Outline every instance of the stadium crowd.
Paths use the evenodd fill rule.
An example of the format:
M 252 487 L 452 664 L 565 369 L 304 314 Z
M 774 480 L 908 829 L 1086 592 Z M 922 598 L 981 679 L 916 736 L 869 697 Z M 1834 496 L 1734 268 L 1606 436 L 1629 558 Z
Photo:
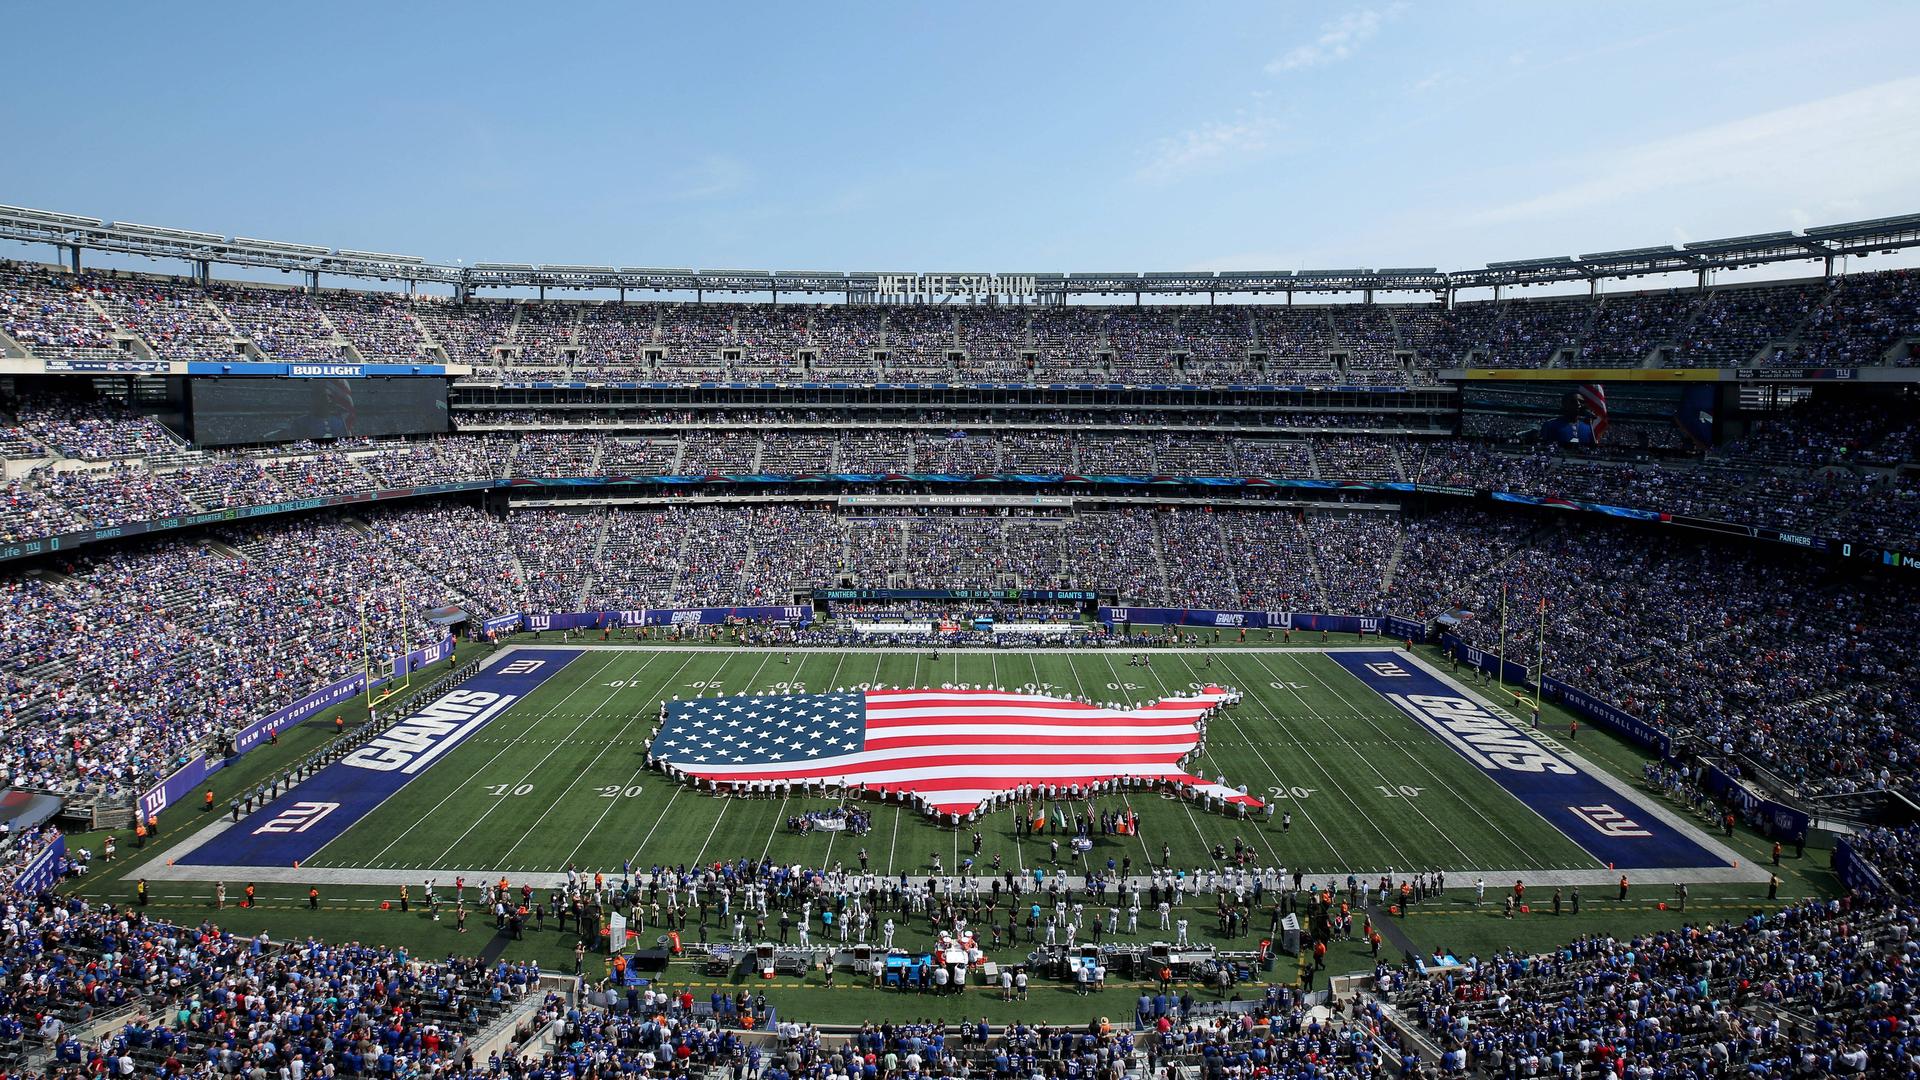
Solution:
M 1443 1048 L 1442 1071 L 1504 1077 L 1567 1076 L 1586 1068 L 1614 1076 L 1668 1078 L 1732 1075 L 1767 1076 L 1900 1076 L 1911 1072 L 1917 1046 L 1908 1025 L 1916 987 L 1912 983 L 1916 910 L 1906 899 L 1847 895 L 1726 922 L 1695 924 L 1627 939 L 1588 935 L 1540 957 L 1507 951 L 1426 977 L 1407 967 L 1381 967 L 1375 986 Z
M 1329 424 L 1324 433 L 1207 435 L 1184 430 L 1185 415 L 1110 418 L 1117 425 L 1173 424 L 1156 433 L 1040 432 L 951 427 L 940 416 L 894 417 L 897 426 L 838 431 L 822 416 L 819 433 L 789 429 L 779 413 L 606 417 L 603 431 L 584 430 L 567 414 L 490 415 L 481 432 L 409 439 L 352 439 L 229 452 L 187 451 L 150 418 L 96 402 L 23 401 L 0 449 L 14 459 L 0 504 L 0 540 L 23 540 L 195 513 L 424 485 L 580 476 L 814 472 L 1261 477 L 1307 481 L 1414 482 L 1461 489 L 1490 486 L 1529 497 L 1563 498 L 1832 536 L 1890 547 L 1920 546 L 1920 472 L 1906 466 L 1920 436 L 1920 408 L 1902 396 L 1871 406 L 1813 402 L 1775 418 L 1706 459 L 1629 460 L 1608 453 L 1418 434 L 1335 434 L 1353 418 L 1342 414 L 1257 414 L 1254 429 Z M 1040 412 L 1024 422 L 1086 428 L 1085 419 Z M 1237 489 L 1235 497 L 1274 498 L 1284 488 Z M 619 432 L 662 425 L 672 428 L 641 439 Z M 1362 419 L 1391 426 L 1407 420 L 1389 413 Z
M 1300 382 L 1364 385 L 1424 385 L 1441 366 L 1540 366 L 1562 356 L 1582 366 L 1718 366 L 1759 362 L 1852 366 L 1913 359 L 1896 347 L 1920 330 L 1920 277 L 1910 270 L 1853 274 L 1822 284 L 1798 282 L 1695 290 L 1458 302 L 1450 308 L 1417 304 L 1315 304 L 1216 308 L 1175 305 L 1006 309 L 986 307 L 854 309 L 816 304 L 565 303 L 444 298 L 351 290 L 297 290 L 104 272 L 71 273 L 39 265 L 0 261 L 0 331 L 41 359 L 106 358 L 433 361 L 473 364 L 477 378 L 664 380 L 828 378 L 955 381 Z
M 1311 993 L 1321 943 L 1357 935 L 1378 945 L 1369 883 L 1313 880 L 1280 867 L 1156 871 L 1116 883 L 1090 877 L 1021 890 L 1023 875 L 938 874 L 924 883 L 847 869 L 782 865 L 767 858 L 721 860 L 703 868 L 629 867 L 602 875 L 574 874 L 544 895 L 502 883 L 424 893 L 422 907 L 491 910 L 502 938 L 532 921 L 581 938 L 571 977 L 530 964 L 453 955 L 430 961 L 401 948 L 239 935 L 220 926 L 218 911 L 194 925 L 83 899 L 0 888 L 0 966 L 13 975 L 0 999 L 0 1068 L 15 1076 L 418 1075 L 525 1080 L 558 1075 L 690 1076 L 695 1068 L 745 1077 L 1105 1080 L 1186 1075 L 1328 1080 L 1419 1076 L 1560 1077 L 1595 1073 L 1628 1077 L 1903 1075 L 1920 1049 L 1910 1026 L 1918 910 L 1905 894 L 1849 892 L 1623 938 L 1588 933 L 1538 955 L 1507 949 L 1450 963 L 1380 962 L 1364 982 L 1337 995 Z M 588 971 L 582 951 L 600 939 L 610 910 L 624 911 L 632 928 L 724 940 L 797 942 L 817 956 L 859 941 L 908 945 L 946 933 L 994 935 L 983 956 L 1014 952 L 1089 936 L 1195 921 L 1194 938 L 1233 947 L 1288 911 L 1303 913 L 1302 986 L 1144 983 L 1130 1012 L 1107 1007 L 1087 1025 L 876 1019 L 834 1033 L 769 1010 L 764 994 L 628 979 L 624 962 Z M 1876 859 L 1913 859 L 1911 831 L 1878 833 L 1863 844 Z M 998 991 L 1022 999 L 1045 970 L 1030 959 Z M 1421 905 L 1444 896 L 1444 880 L 1420 874 Z M 511 1031 L 503 1045 L 480 1058 L 481 1040 Z M 93 1020 L 131 1006 L 102 1029 L 80 1037 Z
M 469 956 L 426 961 L 397 948 L 305 939 L 281 944 L 265 934 L 238 936 L 212 920 L 184 924 L 152 917 L 146 910 L 8 888 L 0 891 L 0 914 L 6 933 L 0 964 L 10 975 L 0 999 L 0 1069 L 12 1076 L 52 1076 L 426 1075 L 473 1067 L 469 1040 L 539 984 L 538 966 L 523 962 L 488 963 Z M 101 1034 L 83 1039 L 80 1034 L 93 1020 L 132 1007 Z M 46 1052 L 50 1059 L 38 1069 L 25 1068 L 29 1051 Z

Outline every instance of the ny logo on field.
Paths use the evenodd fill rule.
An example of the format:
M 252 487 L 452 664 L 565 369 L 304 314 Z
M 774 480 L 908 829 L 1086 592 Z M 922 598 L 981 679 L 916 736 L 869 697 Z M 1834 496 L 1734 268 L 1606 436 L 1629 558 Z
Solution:
M 294 804 L 271 820 L 254 830 L 254 835 L 267 834 L 291 834 L 304 832 L 338 808 L 341 804 L 334 802 L 322 802 L 302 801 Z
M 536 671 L 539 667 L 544 666 L 545 660 L 518 660 L 503 666 L 499 674 L 504 675 L 524 675 Z
M 1569 810 L 1604 835 L 1614 837 L 1650 837 L 1652 833 L 1609 804 L 1587 806 L 1570 806 Z
M 1370 662 L 1364 665 L 1369 671 L 1379 677 L 1387 678 L 1396 677 L 1409 677 L 1409 672 L 1392 661 Z

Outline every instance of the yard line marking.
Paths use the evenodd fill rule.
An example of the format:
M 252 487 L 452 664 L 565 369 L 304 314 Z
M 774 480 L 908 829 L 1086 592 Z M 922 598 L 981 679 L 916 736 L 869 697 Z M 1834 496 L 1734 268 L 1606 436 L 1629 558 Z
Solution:
M 669 815 L 672 803 L 680 792 L 684 789 L 683 785 L 675 784 L 671 786 L 671 793 L 667 804 L 663 809 L 627 862 L 637 862 L 640 858 L 642 852 L 662 822 L 666 820 Z
M 773 842 L 778 832 L 778 824 L 783 819 L 785 810 L 790 800 L 788 796 L 783 796 L 775 817 L 775 826 L 769 830 L 766 843 L 763 849 L 762 861 L 764 862 L 770 853 Z
M 532 732 L 541 721 L 551 717 L 578 692 L 594 682 L 617 658 L 617 654 L 609 654 L 607 660 L 590 675 L 579 683 L 557 702 L 526 728 L 523 734 Z M 373 861 L 383 860 L 387 853 L 408 836 L 431 816 L 431 812 L 420 816 L 397 835 L 372 857 Z M 515 745 L 515 741 L 509 741 L 478 769 L 472 770 L 467 780 L 469 781 L 501 758 Z M 337 842 L 377 816 L 380 807 L 376 805 L 375 809 L 364 816 L 327 846 Z M 323 847 L 313 855 L 313 859 L 319 859 L 327 848 Z
M 1418 806 L 1414 800 L 1404 800 L 1425 823 L 1438 834 L 1470 865 L 1475 861 L 1451 837 L 1446 831 L 1440 829 Z M 1337 736 L 1340 732 L 1334 727 L 1329 718 L 1313 710 L 1308 706 L 1306 714 L 1317 720 L 1331 732 Z M 1387 783 L 1387 778 L 1373 762 L 1372 759 L 1363 754 L 1353 755 L 1366 764 L 1368 768 L 1383 783 Z M 1289 680 L 1280 680 L 1271 666 L 1262 657 L 1260 666 L 1276 681 L 1286 682 Z M 1405 858 L 1407 853 L 1396 843 L 1389 839 L 1389 843 L 1398 855 Z M 1305 706 L 1306 700 L 1300 692 L 1289 689 L 1288 692 L 1294 694 Z M 1410 859 L 1406 866 L 1410 870 L 1422 864 Z M 1358 813 L 1358 805 L 1349 794 L 1347 799 L 1354 804 Z M 1383 837 L 1387 834 L 1381 830 Z
M 1175 688 L 1170 686 L 1160 674 L 1149 666 L 1145 669 L 1149 674 L 1141 677 L 1150 677 L 1161 687 L 1160 692 L 1157 696 L 1163 698 L 1179 691 Z M 1253 830 L 1260 839 L 1261 844 L 1266 847 L 1269 855 L 1274 861 L 1275 868 L 1279 867 L 1279 861 L 1277 853 L 1273 848 L 1270 841 L 1265 835 L 1258 822 L 1254 821 L 1252 825 Z M 1195 674 L 1190 663 L 1181 657 L 1182 663 L 1187 667 L 1190 674 Z M 1223 781 L 1233 779 L 1216 773 L 1215 779 Z M 1116 680 L 1118 680 L 1117 669 L 1113 668 L 1112 662 L 1109 656 L 1108 663 L 1110 670 L 1115 670 Z M 1209 763 L 1217 766 L 1218 762 L 1214 761 L 1211 754 L 1207 754 Z M 1218 715 L 1228 715 L 1227 710 L 1221 708 Z M 1193 813 L 1189 806 L 1188 813 L 1191 819 Z M 1188 801 L 1181 800 L 1184 806 Z M 1214 726 L 1209 721 L 1209 727 Z M 1248 743 L 1251 747 L 1251 739 Z
M 808 688 L 797 692 L 806 693 L 818 693 L 835 688 L 831 685 L 838 676 L 845 659 L 845 653 L 839 654 L 834 671 L 828 676 L 828 685 L 821 688 L 813 687 L 810 680 L 800 679 L 802 687 Z M 783 818 L 783 813 L 777 813 L 769 828 L 766 847 L 763 851 L 763 860 L 771 849 L 772 844 L 779 832 Z M 793 674 L 797 676 L 804 675 L 807 665 L 814 657 L 803 655 L 802 662 Z M 749 681 L 749 686 L 758 680 L 758 670 Z M 783 812 L 787 802 L 787 797 L 783 796 L 781 811 Z
M 747 695 L 772 693 L 771 688 L 764 691 L 756 691 L 751 688 L 759 682 L 762 673 L 772 658 L 772 652 L 768 652 L 763 658 L 761 663 L 749 677 L 745 684 L 746 688 L 743 693 Z M 709 676 L 708 681 L 723 682 L 720 676 L 732 658 L 730 654 L 723 658 L 721 665 Z M 808 659 L 803 655 L 801 663 L 788 678 L 789 682 L 804 671 Z M 676 787 L 686 786 L 682 783 L 675 782 Z
M 1336 794 L 1346 802 L 1360 819 L 1365 820 L 1398 856 L 1404 860 L 1405 853 L 1374 817 L 1363 811 L 1346 788 L 1337 781 L 1309 748 L 1309 744 L 1292 737 L 1283 717 L 1268 705 L 1265 696 L 1256 693 L 1247 695 L 1245 699 L 1255 705 L 1272 720 L 1276 728 L 1290 735 L 1285 741 L 1301 749 L 1303 758 L 1315 768 L 1330 795 Z M 1315 829 L 1327 842 L 1333 858 L 1337 860 L 1343 857 L 1338 846 L 1315 822 Z M 1310 708 L 1305 707 L 1305 699 L 1295 691 L 1303 706 L 1303 715 L 1315 715 Z M 1346 741 L 1335 738 L 1324 745 L 1345 747 Z M 1254 741 L 1241 729 L 1240 734 L 1250 748 Z M 1302 803 L 1302 814 L 1312 818 Z M 1280 780 L 1276 772 L 1275 781 Z
M 1175 799 L 1185 812 L 1203 853 L 1211 860 L 1212 850 L 1187 800 L 1183 799 Z M 1126 681 L 1120 677 L 1109 653 L 1102 656 L 1115 683 L 1123 688 L 1121 692 L 1125 693 Z M 1075 674 L 1076 681 L 1081 687 L 1084 696 L 1085 692 L 1084 681 L 1078 670 L 1078 665 L 1070 664 Z
M 1404 741 L 1395 741 L 1396 748 L 1450 795 L 1472 810 L 1481 820 L 1487 824 L 1523 858 L 1528 858 L 1537 865 L 1545 866 L 1524 845 L 1506 832 L 1495 819 L 1471 804 L 1468 800 L 1431 766 L 1417 757 Z M 1297 664 L 1312 679 L 1344 702 L 1346 698 L 1338 689 L 1315 673 L 1310 666 L 1304 663 Z M 1366 723 L 1384 737 L 1389 734 L 1373 717 L 1367 716 Z
M 895 855 L 897 851 L 898 831 L 900 819 L 902 815 L 900 810 L 896 805 L 892 835 L 889 851 L 888 870 L 889 877 L 893 876 L 895 868 Z
M 727 810 L 734 800 L 730 798 L 721 800 L 722 804 L 720 813 L 716 815 L 712 826 L 707 837 L 690 865 L 697 867 L 704 863 L 704 854 Z
M 513 855 L 537 830 L 539 826 L 552 811 L 566 801 L 567 796 L 579 782 L 619 740 L 631 726 L 642 714 L 643 710 L 635 710 L 622 724 L 613 739 L 606 741 L 592 759 L 575 773 L 558 795 L 552 799 L 522 835 L 513 844 L 501 858 L 504 859 Z M 669 674 L 662 687 L 671 683 L 688 664 L 694 654 L 690 653 L 680 666 Z M 560 748 L 556 746 L 541 762 L 534 765 L 536 770 Z M 583 725 L 598 716 L 599 710 L 582 721 Z M 625 680 L 629 685 L 620 689 L 630 689 L 634 688 L 631 684 L 638 680 Z
M 822 869 L 830 869 L 832 865 L 831 853 L 838 836 L 843 830 L 836 830 L 829 833 L 828 845 L 822 861 Z M 873 684 L 878 685 L 885 653 L 875 657 L 875 670 L 872 679 Z M 843 784 L 838 802 L 845 803 L 845 788 Z
M 1255 819 L 1253 823 L 1253 831 L 1263 847 L 1265 847 L 1272 861 L 1271 865 L 1277 868 L 1281 865 L 1281 861 L 1267 834 L 1267 830 L 1261 827 L 1261 823 Z M 1249 747 L 1260 761 L 1261 765 L 1267 769 L 1275 784 L 1279 785 L 1279 779 L 1258 746 L 1248 739 Z M 1206 681 L 1186 657 L 1180 657 L 1181 662 L 1193 679 L 1205 683 Z M 1237 721 L 1233 717 L 1232 710 L 1222 708 L 1216 711 L 1217 716 L 1226 718 L 1236 731 L 1240 730 Z M 1213 726 L 1210 721 L 1209 728 Z M 1163 690 L 1165 685 L 1163 681 Z
M 617 687 L 607 695 L 603 702 L 575 725 L 566 736 L 529 768 L 516 783 L 526 783 L 537 770 L 557 752 L 560 744 L 567 743 L 609 703 L 627 687 Z M 495 810 L 505 803 L 506 799 L 497 799 L 475 818 L 466 830 L 433 861 L 438 862 L 444 861 L 481 823 L 492 815 Z M 648 663 L 641 668 L 642 673 L 652 664 L 652 657 Z M 625 682 L 631 680 L 619 680 Z
M 599 828 L 611 812 L 620 801 L 620 797 L 616 795 L 614 799 L 608 800 L 608 806 L 590 827 L 582 833 L 581 839 L 569 853 L 562 865 L 571 865 L 574 858 L 580 850 Z M 625 787 L 632 786 L 647 770 L 644 752 L 641 765 L 622 787 L 623 792 Z M 686 666 L 685 661 L 660 685 L 663 693 L 666 687 Z M 732 659 L 732 655 L 726 655 L 717 669 L 711 674 L 715 680 Z M 676 794 L 682 785 L 676 783 L 671 785 L 671 790 Z M 770 658 L 770 653 L 767 657 L 763 657 L 761 667 L 762 669 Z M 661 817 L 656 819 L 654 828 L 658 828 L 659 820 L 664 818 L 664 807 Z M 637 849 L 632 859 L 625 861 L 630 862 L 639 857 L 639 853 Z M 757 668 L 753 677 L 757 679 L 759 672 Z M 648 838 L 652 835 L 653 830 L 649 829 Z M 669 801 L 669 807 L 673 798 L 671 794 Z M 646 841 L 643 839 L 642 844 L 643 848 Z M 526 836 L 522 836 L 523 843 Z M 625 726 L 620 730 L 625 731 Z
M 1144 865 L 1149 868 L 1154 865 L 1151 852 L 1142 836 L 1136 830 L 1134 837 L 1141 847 Z M 1084 681 L 1079 672 L 1079 664 L 1070 660 L 1068 664 L 1084 697 L 1086 696 Z M 1037 664 L 1029 653 L 1029 658 L 1034 670 L 1034 682 L 1037 688 L 1043 681 L 1038 671 Z M 1132 809 L 1130 801 L 1123 793 L 1123 801 Z M 1107 662 L 1111 671 L 1111 661 Z

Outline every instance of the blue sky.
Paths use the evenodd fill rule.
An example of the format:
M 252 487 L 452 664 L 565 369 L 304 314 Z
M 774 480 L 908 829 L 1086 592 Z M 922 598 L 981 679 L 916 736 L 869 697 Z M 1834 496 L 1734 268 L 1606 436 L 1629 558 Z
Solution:
M 1495 260 L 1641 246 L 1920 211 L 1920 77 L 1901 73 L 1893 44 L 1920 40 L 1920 5 L 1854 3 L 1444 4 L 1388 1 L 1356 4 L 1145 4 L 317 5 L 14 5 L 0 131 L 10 152 L 0 175 L 0 202 L 254 237 L 456 259 L 720 268 L 1004 271 L 1476 266 Z

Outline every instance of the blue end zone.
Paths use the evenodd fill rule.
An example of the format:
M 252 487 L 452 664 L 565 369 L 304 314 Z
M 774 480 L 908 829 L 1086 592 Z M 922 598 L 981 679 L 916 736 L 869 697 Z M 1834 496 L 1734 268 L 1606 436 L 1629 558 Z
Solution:
M 1488 775 L 1601 862 L 1623 869 L 1675 869 L 1723 865 L 1723 861 L 1664 821 L 1643 813 L 1634 816 L 1635 805 L 1613 788 L 1569 762 L 1418 666 L 1406 663 L 1393 651 L 1329 653 L 1341 666 Z
M 286 867 L 309 858 L 458 745 L 580 655 L 574 650 L 521 649 L 501 657 L 491 667 L 421 708 L 336 763 L 325 768 L 175 862 L 190 865 Z

